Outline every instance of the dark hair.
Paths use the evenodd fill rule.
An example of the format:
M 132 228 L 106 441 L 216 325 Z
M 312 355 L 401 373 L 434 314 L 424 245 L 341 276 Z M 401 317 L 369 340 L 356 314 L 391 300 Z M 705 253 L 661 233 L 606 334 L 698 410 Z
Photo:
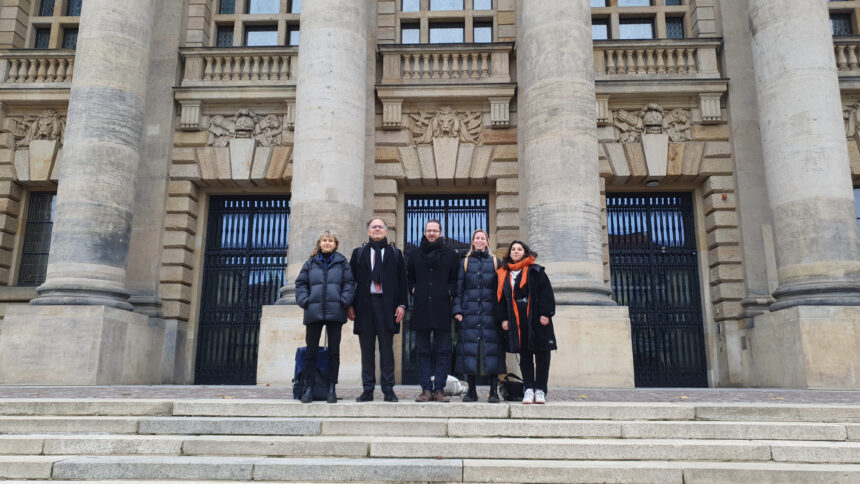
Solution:
M 425 224 L 425 229 L 430 223 L 434 223 L 437 224 L 440 230 L 441 233 L 442 231 L 442 225 L 440 220 L 436 219 L 429 219 Z
M 513 240 L 510 244 L 504 258 L 504 262 L 509 263 L 515 263 L 511 258 L 511 249 L 514 244 L 518 244 L 521 245 L 525 253 L 523 258 L 531 256 L 536 259 L 538 254 L 530 249 L 528 245 L 523 242 L 518 240 Z

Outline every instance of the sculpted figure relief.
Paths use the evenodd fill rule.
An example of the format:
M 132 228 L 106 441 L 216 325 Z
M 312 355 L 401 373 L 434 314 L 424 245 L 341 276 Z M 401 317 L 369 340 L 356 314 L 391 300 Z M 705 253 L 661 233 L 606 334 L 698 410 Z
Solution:
M 858 129 L 858 125 L 860 125 L 860 101 L 850 106 L 843 107 L 843 117 L 845 120 L 845 126 L 846 138 L 851 138 L 856 136 Z
M 216 147 L 227 147 L 231 139 L 238 138 L 254 138 L 259 146 L 275 146 L 281 144 L 281 119 L 275 115 L 259 116 L 251 109 L 240 109 L 236 114 L 228 118 L 221 115 L 212 116 L 209 123 L 210 139 L 209 144 Z
M 480 144 L 482 135 L 482 116 L 480 112 L 467 111 L 461 114 L 456 112 L 452 106 L 445 106 L 438 109 L 435 113 L 425 112 L 409 115 L 412 121 L 411 133 L 415 144 L 430 144 L 435 137 L 456 137 L 461 142 L 465 143 Z
M 681 109 L 674 109 L 665 115 L 664 108 L 655 103 L 651 103 L 636 112 L 629 112 L 625 110 L 615 110 L 613 118 L 619 142 L 625 143 L 636 142 L 640 140 L 642 134 L 667 134 L 671 142 L 683 142 L 691 139 L 691 125 L 689 111 Z
M 16 148 L 28 147 L 33 140 L 58 140 L 62 141 L 65 127 L 65 122 L 59 114 L 53 110 L 44 110 L 38 117 L 24 116 L 23 120 L 17 122 L 13 131 L 16 141 Z

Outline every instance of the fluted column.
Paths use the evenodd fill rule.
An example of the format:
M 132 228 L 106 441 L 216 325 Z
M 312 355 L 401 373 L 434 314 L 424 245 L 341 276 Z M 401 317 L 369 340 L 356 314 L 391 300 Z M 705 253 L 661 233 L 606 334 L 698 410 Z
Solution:
M 289 244 L 288 284 L 280 304 L 292 298 L 289 289 L 313 247 L 319 233 L 324 230 L 336 230 L 341 236 L 340 251 L 348 256 L 351 249 L 359 241 L 354 237 L 360 232 L 364 194 L 364 167 L 366 112 L 367 18 L 369 5 L 376 2 L 329 0 L 315 0 L 302 6 L 296 94 L 296 109 L 291 196 L 291 218 Z
M 38 290 L 39 296 L 32 304 L 102 305 L 131 310 L 125 282 L 135 187 L 134 180 L 139 161 L 141 128 L 144 117 L 152 18 L 155 8 L 153 0 L 87 0 L 83 5 L 76 55 L 76 69 L 71 89 L 54 225 L 46 281 Z
M 860 305 L 860 246 L 854 213 L 853 191 L 842 116 L 841 101 L 826 1 L 766 0 L 750 0 L 750 21 L 761 134 L 769 202 L 773 215 L 779 286 L 773 294 L 777 302 L 770 307 L 772 311 L 800 305 Z
M 603 280 L 603 264 L 599 167 L 590 6 L 585 0 L 542 0 L 522 2 L 521 29 L 518 48 L 523 66 L 519 73 L 525 116 L 520 118 L 523 151 L 521 183 L 527 209 L 528 241 L 539 256 L 539 261 L 550 269 L 557 301 L 564 304 L 611 305 L 610 290 Z

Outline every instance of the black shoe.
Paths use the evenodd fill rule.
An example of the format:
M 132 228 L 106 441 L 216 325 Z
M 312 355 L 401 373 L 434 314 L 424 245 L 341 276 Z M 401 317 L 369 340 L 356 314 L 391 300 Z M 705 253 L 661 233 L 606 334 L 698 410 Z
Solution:
M 302 403 L 311 403 L 313 400 L 313 387 L 312 385 L 310 386 L 306 386 L 302 395 L 301 400 Z
M 394 390 L 388 390 L 383 392 L 384 394 L 384 401 L 387 402 L 398 402 L 399 400 L 398 398 L 393 391 Z
M 473 375 L 468 375 L 467 377 L 468 389 L 466 394 L 462 398 L 461 402 L 474 402 L 478 401 L 478 398 L 476 386 L 476 377 Z
M 358 402 L 366 402 L 373 401 L 374 399 L 374 395 L 373 390 L 366 390 L 355 400 Z
M 491 375 L 490 384 L 490 393 L 488 399 L 488 403 L 500 403 L 500 399 L 498 393 L 498 379 L 495 375 Z
M 329 387 L 329 389 L 327 399 L 327 403 L 328 403 L 332 404 L 337 403 L 337 397 L 335 389 L 336 384 L 332 383 L 331 383 Z

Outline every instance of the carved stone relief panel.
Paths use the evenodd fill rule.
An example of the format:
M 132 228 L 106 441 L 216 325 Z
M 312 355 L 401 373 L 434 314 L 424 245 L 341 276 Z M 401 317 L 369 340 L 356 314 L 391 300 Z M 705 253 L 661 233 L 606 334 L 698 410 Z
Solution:
M 666 113 L 663 107 L 655 103 L 650 103 L 637 111 L 631 112 L 621 109 L 614 111 L 613 116 L 613 123 L 616 129 L 617 141 L 624 143 L 640 142 L 642 134 L 667 134 L 671 142 L 682 142 L 691 140 L 691 117 L 688 110 L 680 109 L 675 109 Z
M 254 139 L 257 146 L 268 147 L 282 145 L 282 117 L 272 114 L 263 116 L 250 109 L 242 108 L 234 116 L 213 115 L 209 121 L 209 145 L 216 147 L 227 147 L 233 139 Z
M 53 110 L 44 110 L 39 116 L 35 117 L 25 115 L 22 119 L 16 120 L 11 130 L 16 140 L 16 149 L 30 146 L 31 142 L 35 140 L 57 140 L 61 142 L 64 134 L 65 126 L 65 119 Z
M 451 106 L 443 106 L 432 112 L 423 111 L 416 114 L 410 114 L 411 124 L 410 131 L 414 145 L 431 144 L 434 139 L 445 138 L 456 138 L 459 142 L 479 145 L 482 141 L 483 125 L 483 113 L 470 111 L 458 112 Z

